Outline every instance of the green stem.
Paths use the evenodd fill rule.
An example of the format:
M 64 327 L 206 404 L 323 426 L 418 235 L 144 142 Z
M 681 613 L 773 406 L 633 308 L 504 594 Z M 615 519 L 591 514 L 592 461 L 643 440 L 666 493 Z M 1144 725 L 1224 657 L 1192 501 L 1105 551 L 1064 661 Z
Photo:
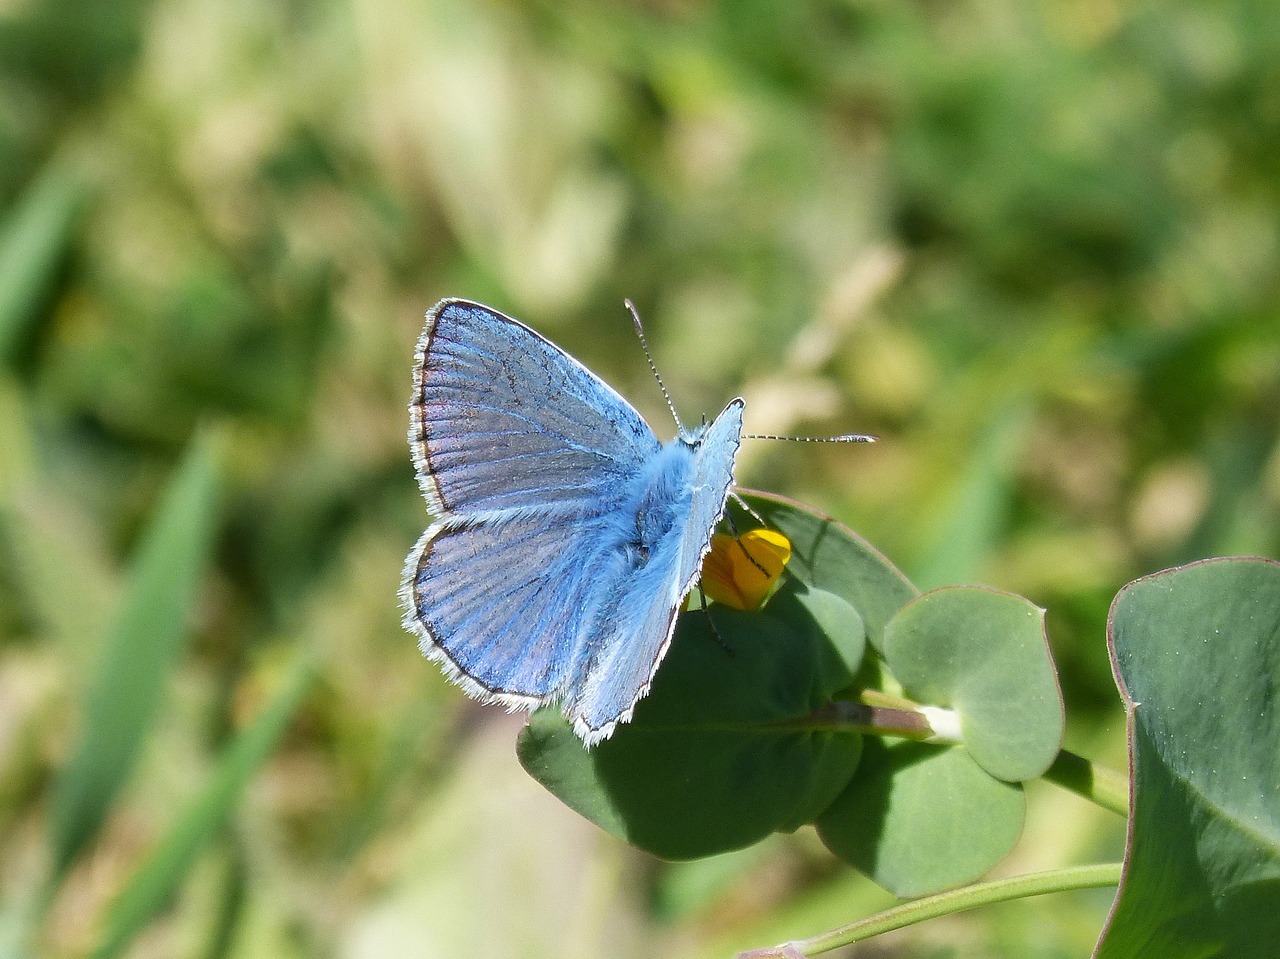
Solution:
M 924 715 L 914 709 L 893 708 L 845 700 L 837 700 L 814 712 L 806 720 L 806 725 L 811 728 L 850 732 L 881 736 L 885 735 L 923 741 L 933 736 L 933 731 Z
M 837 700 L 811 714 L 804 721 L 804 727 L 901 738 L 918 741 L 940 741 L 921 707 L 885 697 L 874 696 L 868 691 L 863 694 L 863 702 Z M 1129 784 L 1127 776 L 1064 749 L 1060 751 L 1043 778 L 1079 795 L 1095 804 L 1127 818 L 1129 810 Z
M 1091 762 L 1083 757 L 1062 749 L 1051 766 L 1042 777 L 1102 807 L 1127 818 L 1129 811 L 1129 786 L 1128 777 L 1108 768 Z
M 737 959 L 801 959 L 930 919 L 957 913 L 985 905 L 1062 891 L 1113 886 L 1121 880 L 1122 863 L 1107 863 L 1073 867 L 982 883 L 912 901 L 831 931 L 806 939 L 738 953 Z

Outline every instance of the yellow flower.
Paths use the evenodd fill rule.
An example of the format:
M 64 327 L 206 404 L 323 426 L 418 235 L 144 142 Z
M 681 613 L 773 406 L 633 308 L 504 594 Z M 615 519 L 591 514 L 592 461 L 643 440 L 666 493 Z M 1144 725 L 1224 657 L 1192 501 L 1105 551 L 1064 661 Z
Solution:
M 753 529 L 736 538 L 722 533 L 712 536 L 711 548 L 705 560 L 701 575 L 703 590 L 714 601 L 741 610 L 755 610 L 760 607 L 778 579 L 791 556 L 791 543 L 782 533 L 768 529 Z

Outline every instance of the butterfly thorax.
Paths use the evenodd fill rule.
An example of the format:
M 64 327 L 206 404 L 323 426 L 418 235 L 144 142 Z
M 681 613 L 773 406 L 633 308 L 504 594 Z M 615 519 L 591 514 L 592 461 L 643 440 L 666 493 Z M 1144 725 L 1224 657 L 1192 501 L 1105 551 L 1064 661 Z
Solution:
M 629 486 L 624 509 L 618 512 L 620 540 L 618 546 L 626 564 L 634 568 L 644 567 L 665 537 L 680 535 L 689 510 L 690 489 L 689 480 L 693 464 L 694 448 L 678 438 L 663 446 L 659 453 L 646 463 Z

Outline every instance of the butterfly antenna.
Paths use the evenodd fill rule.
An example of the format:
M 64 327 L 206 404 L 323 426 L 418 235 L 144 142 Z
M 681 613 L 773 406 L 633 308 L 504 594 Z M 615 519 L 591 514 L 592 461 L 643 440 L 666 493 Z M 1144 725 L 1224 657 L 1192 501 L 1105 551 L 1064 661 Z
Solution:
M 630 313 L 645 356 L 681 434 L 685 434 L 685 429 L 651 355 L 638 311 L 630 299 L 625 299 L 625 306 Z
M 812 443 L 873 443 L 877 441 L 877 437 L 863 434 L 845 434 L 827 437 L 808 437 L 766 434 L 744 434 L 743 439 L 762 440 L 771 440 Z

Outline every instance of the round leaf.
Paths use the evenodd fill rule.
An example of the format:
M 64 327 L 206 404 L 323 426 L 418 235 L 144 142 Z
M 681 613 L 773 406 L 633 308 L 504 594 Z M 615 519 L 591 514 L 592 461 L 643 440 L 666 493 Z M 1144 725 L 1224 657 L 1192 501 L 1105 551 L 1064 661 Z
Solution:
M 858 611 L 865 624 L 868 638 L 875 649 L 880 650 L 884 627 L 897 610 L 920 593 L 898 569 L 861 537 L 837 521 L 787 498 L 753 491 L 743 491 L 742 495 L 751 506 L 770 526 L 783 532 L 791 541 L 792 552 L 788 573 L 811 586 L 843 598 Z
M 1136 581 L 1122 590 L 1112 607 L 1109 630 L 1112 660 L 1129 718 L 1132 776 L 1129 842 L 1123 882 L 1098 951 L 1097 959 L 1186 959 L 1211 955 L 1247 959 L 1272 959 L 1280 942 L 1280 747 L 1280 564 L 1262 559 L 1226 559 L 1201 562 Z
M 1016 783 L 1038 777 L 1048 768 L 1061 748 L 1064 726 L 1062 700 L 1043 625 L 1043 610 L 1021 597 L 978 587 L 949 587 L 928 592 L 904 607 L 886 628 L 884 653 L 890 670 L 912 697 L 923 703 L 952 707 L 959 715 L 962 740 L 975 761 L 994 777 Z
M 815 728 L 807 719 L 852 678 L 845 655 L 829 643 L 807 605 L 833 606 L 800 584 L 786 583 L 760 613 L 747 613 L 718 606 L 685 614 L 649 696 L 639 703 L 632 721 L 619 727 L 612 738 L 587 751 L 554 709 L 539 710 L 519 739 L 518 754 L 525 768 L 560 799 L 608 831 L 641 848 L 672 860 L 699 857 L 743 847 L 777 830 L 792 829 L 813 819 L 842 790 L 856 768 L 862 744 L 858 735 Z M 722 647 L 708 624 L 708 616 L 728 649 Z
M 816 822 L 820 836 L 831 851 L 898 897 L 915 898 L 975 880 L 1007 854 L 1021 833 L 1026 801 L 1021 786 L 992 778 L 963 749 L 905 742 L 889 747 L 880 740 L 868 738 L 858 774 Z
M 840 658 L 851 677 L 857 673 L 862 663 L 866 647 L 866 628 L 860 613 L 841 596 L 815 587 L 808 587 L 801 583 L 794 586 L 790 592 L 794 595 L 796 603 L 812 618 L 813 624 L 827 641 L 832 649 Z M 774 611 L 774 615 L 784 615 L 786 605 Z

